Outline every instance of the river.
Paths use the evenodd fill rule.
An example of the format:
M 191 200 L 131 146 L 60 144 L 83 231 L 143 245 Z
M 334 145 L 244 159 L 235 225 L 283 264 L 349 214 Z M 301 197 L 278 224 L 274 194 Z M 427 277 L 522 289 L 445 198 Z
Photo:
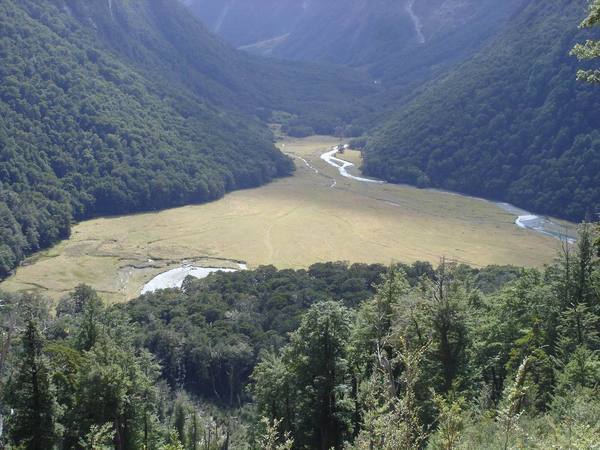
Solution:
M 145 284 L 140 294 L 144 294 L 157 291 L 162 289 L 181 288 L 185 279 L 189 276 L 200 279 L 208 277 L 211 273 L 222 272 L 236 272 L 240 270 L 247 270 L 247 265 L 239 263 L 237 269 L 229 268 L 201 267 L 185 264 L 180 267 L 161 273 Z
M 568 232 L 565 228 L 548 218 L 534 214 L 511 204 L 503 202 L 491 202 L 505 211 L 515 215 L 515 225 L 520 228 L 525 229 L 561 240 L 572 244 L 576 242 L 575 237 L 568 234 Z M 348 169 L 355 166 L 355 164 L 336 157 L 340 147 L 335 145 L 331 150 L 321 154 L 320 158 L 328 164 L 338 169 L 341 176 L 360 182 L 375 184 L 384 184 L 384 181 L 356 176 L 350 173 Z M 484 199 L 436 189 L 435 191 L 457 196 L 466 197 L 488 202 L 488 200 Z M 332 186 L 335 187 L 335 179 Z
M 339 147 L 333 147 L 331 150 L 321 155 L 321 159 L 330 165 L 337 168 L 339 172 L 342 176 L 356 181 L 377 184 L 383 184 L 386 182 L 379 180 L 355 176 L 348 172 L 348 168 L 355 166 L 355 164 L 349 162 L 335 157 L 339 150 Z

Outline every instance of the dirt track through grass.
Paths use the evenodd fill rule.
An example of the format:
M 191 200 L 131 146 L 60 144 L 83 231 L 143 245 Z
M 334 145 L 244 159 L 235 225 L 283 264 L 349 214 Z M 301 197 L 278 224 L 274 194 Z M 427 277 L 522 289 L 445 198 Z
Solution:
M 514 226 L 515 217 L 489 202 L 395 185 L 375 185 L 358 182 L 341 177 L 335 168 L 320 160 L 320 155 L 338 141 L 327 137 L 315 137 L 299 140 L 286 140 L 279 144 L 283 151 L 296 157 L 297 171 L 295 175 L 256 189 L 234 192 L 222 199 L 208 204 L 189 206 L 153 213 L 91 220 L 76 225 L 71 238 L 48 251 L 35 256 L 0 288 L 13 291 L 35 290 L 57 299 L 81 282 L 89 283 L 111 301 L 123 301 L 137 296 L 143 285 L 153 277 L 186 261 L 198 266 L 235 267 L 237 262 L 246 262 L 251 268 L 268 263 L 283 268 L 302 268 L 319 261 L 380 262 L 427 260 L 436 263 L 441 256 L 478 266 L 493 264 L 509 264 L 539 266 L 551 262 L 559 246 L 559 241 Z M 358 162 L 357 154 L 351 154 L 354 162 Z

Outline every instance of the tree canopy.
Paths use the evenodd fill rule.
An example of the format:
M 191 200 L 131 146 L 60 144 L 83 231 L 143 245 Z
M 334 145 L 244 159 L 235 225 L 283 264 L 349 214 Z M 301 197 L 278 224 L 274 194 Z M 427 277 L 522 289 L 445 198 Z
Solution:
M 274 449 L 512 448 L 547 448 L 554 445 L 586 449 L 600 438 L 598 425 L 600 373 L 599 266 L 596 229 L 583 224 L 577 245 L 565 243 L 559 261 L 543 270 L 500 267 L 476 269 L 442 260 L 437 269 L 425 264 L 391 266 L 333 263 L 316 264 L 307 270 L 277 270 L 271 266 L 237 273 L 216 273 L 203 280 L 187 279 L 182 288 L 149 293 L 127 304 L 106 306 L 90 287 L 80 286 L 60 301 L 52 315 L 43 297 L 0 294 L 0 390 L 2 394 L 0 408 L 5 424 L 2 445 L 29 448 L 104 448 L 253 449 L 264 445 Z
M 578 44 L 573 48 L 572 53 L 580 60 L 594 60 L 600 57 L 600 41 L 588 39 L 584 44 Z M 589 16 L 580 24 L 580 28 L 591 28 L 600 25 L 600 1 L 594 0 L 589 4 Z M 578 70 L 577 79 L 593 83 L 600 83 L 600 69 Z

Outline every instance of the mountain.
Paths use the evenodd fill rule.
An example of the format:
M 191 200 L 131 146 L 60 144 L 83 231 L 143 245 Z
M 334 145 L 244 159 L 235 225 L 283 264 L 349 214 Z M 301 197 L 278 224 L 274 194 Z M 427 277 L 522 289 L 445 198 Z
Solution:
M 442 79 L 432 83 L 417 97 L 380 128 L 365 149 L 365 173 L 391 181 L 446 189 L 509 202 L 543 213 L 578 220 L 600 208 L 600 129 L 600 90 L 575 80 L 577 61 L 568 54 L 576 40 L 585 39 L 586 33 L 577 31 L 576 25 L 585 15 L 586 1 L 557 0 L 551 3 L 535 0 L 519 13 L 504 32 L 469 61 Z
M 68 0 L 67 4 L 78 20 L 96 30 L 95 39 L 147 77 L 173 89 L 188 90 L 217 106 L 255 116 L 264 121 L 271 121 L 273 112 L 286 112 L 297 125 L 322 127 L 320 133 L 333 134 L 334 130 L 362 114 L 366 108 L 358 100 L 371 94 L 375 88 L 368 77 L 348 71 L 342 72 L 336 67 L 295 62 L 286 62 L 252 56 L 236 50 L 211 33 L 176 0 L 138 0 L 132 4 L 121 0 L 111 0 L 111 4 L 103 0 L 84 2 L 80 0 Z
M 432 76 L 448 64 L 459 61 L 480 47 L 482 43 L 500 29 L 512 15 L 524 4 L 524 0 L 508 0 L 501 2 L 490 0 L 330 0 L 326 1 L 306 0 L 257 0 L 252 2 L 237 0 L 182 0 L 211 29 L 236 46 L 251 52 L 289 59 L 334 63 L 366 69 L 373 78 L 390 86 Z
M 320 109 L 330 116 L 353 100 L 352 93 L 369 93 L 364 80 L 307 65 L 263 62 L 233 49 L 211 34 L 175 0 L 5 0 L 0 5 L 0 277 L 9 273 L 25 256 L 69 235 L 71 221 L 103 214 L 118 214 L 157 209 L 216 199 L 229 190 L 256 186 L 292 172 L 293 164 L 273 146 L 271 134 L 259 119 L 268 119 L 274 111 L 284 111 L 301 123 L 303 114 L 314 114 L 310 120 L 318 121 L 319 106 L 326 102 L 334 106 Z M 341 124 L 342 114 L 330 123 L 331 127 Z M 359 111 L 354 103 L 346 111 Z

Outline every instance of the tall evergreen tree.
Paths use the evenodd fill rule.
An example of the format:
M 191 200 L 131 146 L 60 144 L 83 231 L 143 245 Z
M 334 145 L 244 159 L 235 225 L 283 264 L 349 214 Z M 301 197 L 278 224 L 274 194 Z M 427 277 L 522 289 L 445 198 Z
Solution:
M 342 448 L 344 442 L 351 437 L 353 405 L 351 397 L 351 376 L 348 362 L 347 347 L 350 336 L 351 312 L 339 303 L 330 301 L 315 304 L 307 311 L 298 330 L 292 334 L 290 343 L 283 350 L 283 367 L 278 359 L 271 358 L 258 366 L 253 378 L 259 381 L 255 389 L 255 397 L 260 413 L 283 415 L 267 419 L 281 421 L 282 432 L 292 432 L 296 448 L 326 450 Z M 261 374 L 269 375 L 266 380 L 271 381 L 276 373 L 281 373 L 282 369 L 286 370 L 289 387 L 289 391 L 278 382 L 268 384 L 261 381 Z M 278 394 L 289 395 L 293 398 L 279 398 L 283 405 L 275 406 Z
M 152 418 L 156 409 L 156 391 L 155 384 L 158 376 L 159 366 L 143 351 L 138 355 L 134 350 L 118 344 L 107 337 L 103 337 L 91 350 L 85 353 L 86 357 L 79 374 L 77 401 L 82 434 L 88 433 L 92 426 L 111 423 L 115 432 L 113 444 L 116 450 L 123 450 L 134 448 L 145 448 L 148 439 L 154 432 L 150 427 Z
M 298 330 L 292 335 L 290 345 L 286 348 L 285 359 L 295 378 L 295 387 L 298 396 L 297 421 L 295 437 L 302 448 L 312 448 L 321 450 L 338 449 L 342 448 L 343 442 L 350 436 L 352 405 L 350 398 L 350 382 L 347 358 L 347 345 L 350 335 L 351 313 L 340 304 L 335 302 L 325 302 L 312 306 L 304 317 Z
M 82 316 L 80 320 L 79 330 L 76 337 L 77 349 L 84 351 L 88 351 L 94 346 L 99 338 L 101 331 L 101 317 L 104 307 L 101 300 L 95 292 L 80 291 L 75 293 L 83 294 L 74 297 L 80 306 Z M 85 286 L 81 286 L 77 288 L 88 288 Z
M 48 363 L 43 353 L 44 339 L 35 320 L 29 320 L 22 337 L 22 347 L 19 357 L 21 363 L 13 379 L 9 382 L 7 392 L 7 402 L 14 412 L 9 419 L 8 428 L 11 439 L 17 444 L 28 450 L 47 450 L 53 448 L 59 437 L 58 408 L 54 395 Z

